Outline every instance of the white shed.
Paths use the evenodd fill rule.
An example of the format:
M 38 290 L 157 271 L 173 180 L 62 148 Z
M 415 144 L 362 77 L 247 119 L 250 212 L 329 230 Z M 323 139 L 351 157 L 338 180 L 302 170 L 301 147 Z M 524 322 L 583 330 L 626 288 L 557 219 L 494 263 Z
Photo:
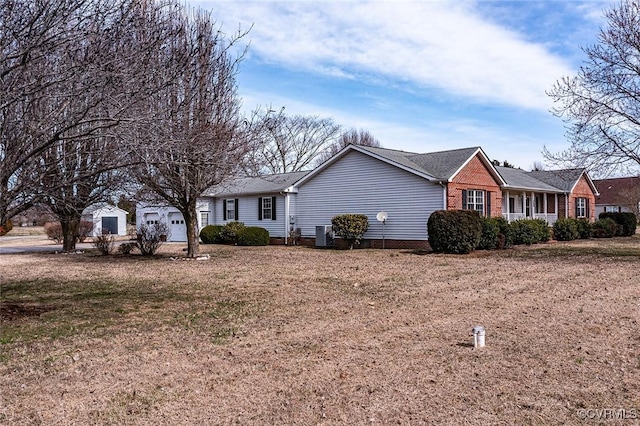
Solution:
M 128 212 L 124 210 L 114 206 L 106 204 L 96 204 L 89 207 L 82 212 L 82 221 L 91 221 L 94 225 L 92 236 L 98 236 L 104 233 L 109 233 L 114 235 L 123 236 L 127 235 L 126 222 Z

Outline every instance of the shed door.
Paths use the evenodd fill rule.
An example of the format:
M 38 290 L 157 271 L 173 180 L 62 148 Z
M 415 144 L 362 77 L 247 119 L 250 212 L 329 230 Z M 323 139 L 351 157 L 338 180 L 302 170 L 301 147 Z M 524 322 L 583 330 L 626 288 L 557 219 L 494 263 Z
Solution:
M 118 217 L 111 217 L 103 216 L 102 219 L 102 233 L 105 234 L 109 234 L 118 235 Z

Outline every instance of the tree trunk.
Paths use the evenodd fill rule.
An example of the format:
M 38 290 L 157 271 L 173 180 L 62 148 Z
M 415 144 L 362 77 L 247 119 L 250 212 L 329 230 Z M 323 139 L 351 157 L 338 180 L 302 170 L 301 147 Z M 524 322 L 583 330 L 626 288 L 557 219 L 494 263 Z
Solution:
M 183 214 L 187 228 L 187 257 L 194 258 L 198 256 L 199 252 L 199 238 L 197 218 L 196 212 L 192 211 Z
M 78 215 L 70 215 L 66 217 L 60 217 L 60 221 L 63 235 L 63 251 L 68 252 L 76 250 L 76 244 L 78 233 L 80 218 Z

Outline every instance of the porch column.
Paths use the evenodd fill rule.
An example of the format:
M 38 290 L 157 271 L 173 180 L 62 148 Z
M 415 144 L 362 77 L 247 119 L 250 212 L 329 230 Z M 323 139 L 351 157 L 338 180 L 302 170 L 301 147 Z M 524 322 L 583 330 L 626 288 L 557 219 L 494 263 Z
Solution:
M 511 214 L 510 209 L 510 204 L 509 199 L 510 199 L 509 195 L 509 191 L 507 190 L 505 194 L 506 194 L 506 203 L 507 221 L 509 222 L 511 221 L 510 214 Z M 503 204 L 504 202 L 504 196 L 503 198 Z
M 548 211 L 547 194 L 545 191 L 544 195 L 543 202 L 545 218 L 547 221 L 548 223 Z
M 522 194 L 522 211 L 523 217 L 527 218 L 526 213 L 526 207 L 527 195 L 525 191 L 523 191 Z
M 555 209 L 556 219 L 559 219 L 559 213 L 558 209 L 559 205 L 558 200 L 558 194 L 556 193 L 554 194 L 555 200 Z

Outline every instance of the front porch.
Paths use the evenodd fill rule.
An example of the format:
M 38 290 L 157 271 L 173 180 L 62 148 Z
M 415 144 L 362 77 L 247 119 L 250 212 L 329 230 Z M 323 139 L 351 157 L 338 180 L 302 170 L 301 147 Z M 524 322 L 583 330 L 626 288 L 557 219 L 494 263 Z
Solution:
M 546 221 L 551 227 L 558 218 L 559 198 L 557 193 L 549 194 L 550 193 L 527 191 L 518 192 L 512 191 L 503 191 L 503 218 L 510 222 L 521 219 L 542 219 Z

